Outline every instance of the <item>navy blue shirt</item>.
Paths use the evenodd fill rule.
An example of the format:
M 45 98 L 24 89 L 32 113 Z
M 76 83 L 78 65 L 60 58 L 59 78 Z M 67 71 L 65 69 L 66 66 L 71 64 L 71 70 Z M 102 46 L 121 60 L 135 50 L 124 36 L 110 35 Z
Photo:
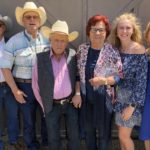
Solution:
M 93 100 L 95 90 L 94 92 L 93 87 L 93 85 L 92 87 L 89 81 L 89 79 L 93 78 L 94 76 L 94 69 L 100 53 L 100 50 L 92 49 L 94 48 L 89 48 L 87 59 L 85 74 L 86 78 L 85 76 L 86 80 L 86 90 L 87 100 L 91 101 L 92 102 Z

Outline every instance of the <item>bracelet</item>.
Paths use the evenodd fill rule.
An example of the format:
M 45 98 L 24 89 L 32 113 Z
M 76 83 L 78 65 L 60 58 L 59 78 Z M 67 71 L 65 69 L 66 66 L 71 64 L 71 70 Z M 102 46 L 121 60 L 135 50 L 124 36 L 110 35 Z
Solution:
M 75 95 L 80 96 L 80 92 L 76 92 Z

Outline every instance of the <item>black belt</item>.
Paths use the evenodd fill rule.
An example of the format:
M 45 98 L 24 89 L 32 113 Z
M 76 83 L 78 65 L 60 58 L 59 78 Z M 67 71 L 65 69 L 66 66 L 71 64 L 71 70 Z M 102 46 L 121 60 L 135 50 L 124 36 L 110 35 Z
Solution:
M 24 79 L 18 78 L 14 78 L 16 82 L 23 83 L 32 83 L 32 80 L 30 79 Z
M 53 101 L 56 105 L 57 104 L 63 105 L 70 102 L 71 98 L 71 96 L 69 96 L 64 98 L 58 99 L 53 99 Z
M 7 84 L 5 81 L 4 82 L 0 82 L 0 86 L 6 86 Z
M 70 100 L 69 99 L 65 99 L 63 100 L 57 101 L 55 100 L 53 101 L 55 105 L 56 104 L 64 105 L 70 102 Z

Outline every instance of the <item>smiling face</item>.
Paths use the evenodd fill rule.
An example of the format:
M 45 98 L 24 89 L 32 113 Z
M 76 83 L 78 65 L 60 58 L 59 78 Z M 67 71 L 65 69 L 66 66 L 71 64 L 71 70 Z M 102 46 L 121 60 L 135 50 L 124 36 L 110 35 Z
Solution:
M 68 42 L 68 35 L 65 34 L 60 32 L 55 32 L 51 34 L 50 39 L 51 45 L 54 55 L 59 56 L 61 56 L 64 52 L 67 46 Z
M 38 28 L 39 30 L 40 24 L 40 18 L 38 14 L 39 13 L 34 12 L 30 11 L 32 12 L 28 12 L 24 13 L 23 18 L 22 20 L 25 28 L 26 28 L 27 32 L 31 34 L 35 32 L 37 32 Z
M 133 26 L 131 22 L 129 20 L 125 19 L 126 20 L 122 20 L 118 23 L 117 28 L 117 35 L 120 40 L 120 41 L 124 42 L 122 41 L 127 41 L 131 40 L 131 35 L 132 37 L 133 31 L 134 31 Z
M 105 24 L 101 21 L 102 22 L 98 22 L 94 25 L 96 26 L 91 26 L 91 28 L 89 36 L 91 43 L 95 43 L 104 42 L 106 38 L 106 29 Z

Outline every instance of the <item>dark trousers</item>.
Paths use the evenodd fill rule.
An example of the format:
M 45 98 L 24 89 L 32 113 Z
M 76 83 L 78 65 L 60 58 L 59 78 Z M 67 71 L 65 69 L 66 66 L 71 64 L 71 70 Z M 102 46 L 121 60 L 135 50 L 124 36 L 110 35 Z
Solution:
M 112 115 L 108 110 L 106 106 L 106 98 L 105 94 L 96 94 L 94 98 L 93 96 L 93 100 L 84 99 L 84 100 L 82 104 L 82 111 L 84 112 L 83 119 L 85 122 L 84 121 L 85 134 L 85 138 L 87 149 L 88 150 L 108 150 L 111 132 L 111 123 Z
M 0 84 L 0 150 L 4 149 L 3 148 L 2 135 L 3 129 L 2 131 L 3 127 L 4 119 L 3 121 L 4 117 L 3 116 L 4 114 L 4 107 L 3 107 L 6 100 L 10 98 L 8 96 L 11 91 L 10 90 L 10 89 L 7 84 Z
M 50 150 L 61 150 L 61 146 L 60 131 L 60 122 L 62 114 L 64 113 L 67 129 L 68 146 L 68 150 L 80 150 L 79 130 L 78 125 L 78 109 L 77 109 L 70 103 L 69 103 L 62 105 L 58 104 L 54 104 L 53 107 L 52 111 L 47 114 L 46 115 L 46 121 L 48 132 L 48 136 L 49 146 Z
M 31 83 L 17 83 L 19 89 L 20 89 L 28 96 L 25 98 L 26 102 L 25 104 L 21 104 L 17 102 L 12 93 L 13 92 L 10 92 L 6 101 L 6 106 L 8 118 L 8 129 L 9 141 L 10 143 L 14 143 L 17 142 L 19 133 L 19 126 L 18 113 L 19 109 L 20 109 L 23 115 L 24 139 L 27 146 L 28 150 L 37 150 L 36 143 L 35 129 L 36 113 L 36 101 L 32 90 Z
M 41 108 L 38 103 L 39 108 L 40 107 L 41 123 L 41 140 L 42 144 L 41 142 L 42 146 L 48 146 L 48 136 L 46 123 L 44 114 Z

